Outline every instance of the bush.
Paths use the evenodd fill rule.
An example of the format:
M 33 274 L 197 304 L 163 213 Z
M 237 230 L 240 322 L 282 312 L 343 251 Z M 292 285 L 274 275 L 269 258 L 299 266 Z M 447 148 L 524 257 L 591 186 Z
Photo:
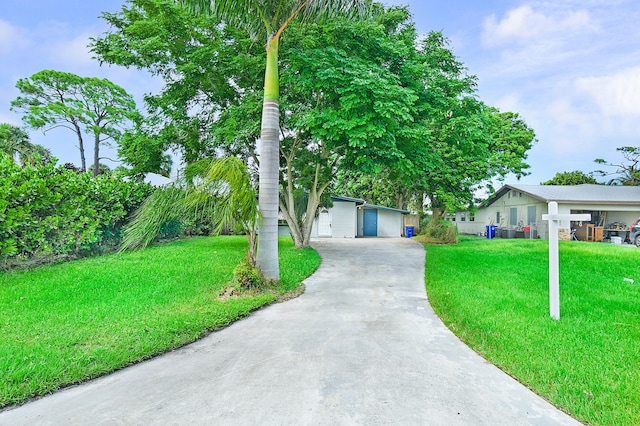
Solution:
M 6 157 L 0 161 L 0 260 L 5 268 L 25 259 L 40 258 L 54 258 L 67 255 L 87 255 L 115 247 L 120 242 L 120 230 L 129 216 L 153 190 L 150 185 L 125 181 L 106 173 L 93 178 L 87 173 L 79 173 L 54 163 L 19 166 Z
M 422 230 L 424 230 L 419 239 L 424 243 L 454 244 L 458 244 L 458 229 L 453 223 L 440 219 L 431 219 Z

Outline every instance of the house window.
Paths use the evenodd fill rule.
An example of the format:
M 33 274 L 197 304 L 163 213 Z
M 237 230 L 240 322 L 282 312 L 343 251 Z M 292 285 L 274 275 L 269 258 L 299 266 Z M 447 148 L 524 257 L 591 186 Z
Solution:
M 469 216 L 469 220 L 470 222 L 474 222 L 475 220 L 475 215 L 474 213 L 470 213 Z
M 530 224 L 536 223 L 536 207 L 535 205 L 533 206 L 528 206 L 527 211 L 527 225 L 532 225 Z
M 462 212 L 460 217 L 460 221 L 462 222 L 466 221 L 466 213 Z
M 510 226 L 516 226 L 517 224 L 517 208 L 510 208 L 510 218 L 509 222 Z
M 496 212 L 496 224 L 500 224 L 500 218 L 501 220 L 500 213 L 500 212 Z

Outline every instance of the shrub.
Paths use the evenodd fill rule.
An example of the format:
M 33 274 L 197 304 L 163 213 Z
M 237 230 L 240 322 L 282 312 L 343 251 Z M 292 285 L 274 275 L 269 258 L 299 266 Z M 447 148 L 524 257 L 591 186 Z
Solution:
M 126 221 L 130 213 L 138 207 L 151 191 L 151 185 L 125 181 L 109 174 L 104 174 L 93 178 L 87 173 L 79 173 L 54 163 L 19 166 L 6 157 L 0 160 L 0 259 L 6 268 L 18 261 L 35 257 L 54 258 L 63 255 L 85 255 L 103 251 L 117 245 L 120 239 L 120 229 Z
M 234 269 L 234 285 L 238 286 L 239 289 L 244 290 L 263 290 L 269 287 L 272 287 L 274 283 L 266 278 L 255 265 L 252 265 L 247 255 Z
M 456 226 L 450 222 L 440 219 L 431 219 L 422 230 L 424 230 L 419 239 L 424 243 L 454 244 L 457 244 L 458 240 L 458 230 Z

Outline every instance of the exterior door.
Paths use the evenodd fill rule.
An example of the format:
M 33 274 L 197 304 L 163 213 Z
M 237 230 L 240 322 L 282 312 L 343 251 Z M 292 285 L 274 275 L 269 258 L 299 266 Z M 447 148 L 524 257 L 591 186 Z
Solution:
M 366 236 L 377 236 L 378 215 L 378 211 L 374 209 L 367 209 L 363 211 L 364 215 L 363 220 L 364 224 L 363 235 Z
M 330 211 L 320 211 L 318 219 L 318 237 L 332 237 L 331 220 L 331 215 Z

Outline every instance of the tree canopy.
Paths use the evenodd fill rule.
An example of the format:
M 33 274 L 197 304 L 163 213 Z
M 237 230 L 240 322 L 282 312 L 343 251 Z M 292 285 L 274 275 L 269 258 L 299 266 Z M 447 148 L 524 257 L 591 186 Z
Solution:
M 12 109 L 23 113 L 23 120 L 30 128 L 41 129 L 45 132 L 60 127 L 69 129 L 76 134 L 81 160 L 81 171 L 87 171 L 83 133 L 93 136 L 93 163 L 92 170 L 94 177 L 100 173 L 100 146 L 120 138 L 123 125 L 136 117 L 137 112 L 134 100 L 125 90 L 106 79 L 91 77 L 82 77 L 71 73 L 44 69 L 28 78 L 19 79 L 16 85 L 22 95 L 11 102 Z
M 337 19 L 300 25 L 293 20 L 278 49 L 288 59 L 281 64 L 279 78 L 283 88 L 279 98 L 280 209 L 289 224 L 298 245 L 305 246 L 317 208 L 339 178 L 339 188 L 362 188 L 365 181 L 377 185 L 379 196 L 391 201 L 393 188 L 400 188 L 395 197 L 396 207 L 403 208 L 410 202 L 421 207 L 423 198 L 442 211 L 471 204 L 474 192 L 493 178 L 513 173 L 518 177 L 527 174 L 526 153 L 535 141 L 534 132 L 517 113 L 499 111 L 476 98 L 476 79 L 452 53 L 444 36 L 436 31 L 419 37 L 406 8 L 375 5 L 373 18 L 356 22 Z M 146 98 L 157 118 L 151 133 L 169 135 L 154 146 L 158 150 L 177 145 L 183 153 L 190 152 L 187 162 L 210 156 L 229 155 L 243 157 L 251 169 L 261 162 L 258 153 L 264 92 L 257 70 L 265 66 L 264 54 L 247 32 L 229 25 L 220 26 L 215 16 L 191 16 L 174 4 L 155 0 L 134 0 L 117 14 L 104 14 L 113 31 L 93 43 L 93 50 L 102 61 L 147 69 L 165 79 L 163 92 Z
M 547 181 L 541 183 L 541 185 L 569 185 L 592 184 L 596 184 L 598 183 L 594 177 L 590 174 L 585 173 L 579 170 L 567 172 L 559 172 L 551 179 Z

